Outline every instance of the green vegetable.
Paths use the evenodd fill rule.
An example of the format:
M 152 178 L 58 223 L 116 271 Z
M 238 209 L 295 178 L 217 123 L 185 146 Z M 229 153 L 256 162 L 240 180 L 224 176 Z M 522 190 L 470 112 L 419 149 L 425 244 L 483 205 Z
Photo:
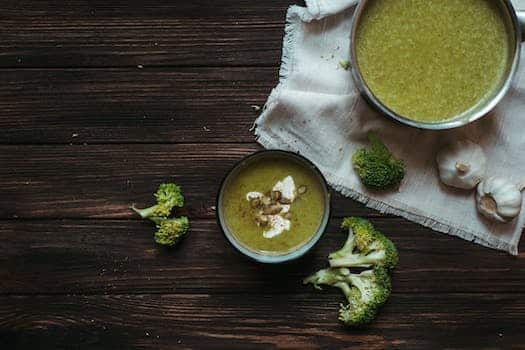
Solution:
M 339 312 L 339 318 L 346 326 L 362 326 L 368 324 L 374 320 L 381 305 L 385 303 L 391 292 L 391 283 L 390 278 L 386 269 L 382 267 L 376 267 L 372 270 L 368 270 L 358 274 L 353 274 L 346 268 L 331 268 L 321 270 L 304 280 L 305 284 L 311 283 L 316 288 L 320 289 L 320 285 L 328 285 L 341 289 L 348 301 L 348 305 L 341 305 Z
M 348 237 L 343 247 L 337 251 L 329 255 L 329 262 L 331 267 L 360 267 L 383 266 L 389 269 L 395 268 L 398 262 L 398 253 L 394 244 L 383 234 L 374 228 L 368 220 L 355 217 L 348 217 L 343 220 L 341 227 L 348 230 Z
M 344 69 L 345 70 L 349 70 L 351 67 L 351 62 L 348 60 L 343 60 L 339 62 L 340 67 Z
M 169 219 L 167 218 L 157 218 L 159 217 L 149 218 L 156 223 L 157 229 L 155 236 L 155 242 L 161 245 L 170 247 L 174 246 L 186 235 L 189 229 L 189 221 L 187 217 L 183 216 L 182 217 Z
M 189 227 L 189 222 L 188 218 L 184 216 L 177 218 L 169 218 L 174 207 L 182 207 L 184 204 L 184 198 L 180 187 L 173 183 L 165 183 L 160 185 L 155 195 L 157 203 L 149 208 L 139 209 L 132 207 L 132 209 L 142 217 L 151 221 L 156 224 L 157 230 L 154 236 L 156 243 L 170 247 L 174 246 L 188 233 Z
M 399 185 L 405 174 L 405 167 L 402 161 L 397 159 L 391 154 L 389 150 L 381 141 L 376 134 L 371 132 L 368 136 L 371 145 L 369 149 L 360 149 L 355 152 L 352 158 L 353 166 L 361 180 L 366 187 L 376 190 L 385 190 Z
M 155 195 L 157 200 L 157 204 L 148 208 L 143 209 L 139 209 L 132 207 L 133 210 L 139 214 L 142 218 L 161 217 L 168 217 L 174 207 L 180 207 L 184 206 L 184 198 L 181 191 L 181 188 L 177 185 L 173 183 L 166 183 L 160 185 Z
M 366 219 L 354 217 L 349 217 L 344 219 L 341 226 L 349 231 L 348 237 L 342 248 L 330 254 L 329 259 L 331 267 L 317 272 L 304 280 L 304 284 L 312 283 L 315 288 L 320 289 L 320 285 L 328 285 L 341 289 L 349 303 L 341 306 L 339 312 L 339 318 L 346 326 L 363 326 L 372 322 L 375 318 L 381 305 L 385 303 L 391 292 L 391 281 L 389 275 L 389 269 L 393 269 L 398 264 L 398 255 L 397 250 L 393 243 L 380 232 Z M 373 267 L 372 269 L 356 274 L 351 273 L 348 267 Z

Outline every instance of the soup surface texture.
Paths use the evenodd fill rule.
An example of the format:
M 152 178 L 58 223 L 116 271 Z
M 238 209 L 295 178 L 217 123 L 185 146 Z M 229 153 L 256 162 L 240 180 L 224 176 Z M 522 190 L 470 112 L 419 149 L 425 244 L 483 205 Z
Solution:
M 318 179 L 312 170 L 299 163 L 280 157 L 271 156 L 250 161 L 229 181 L 224 186 L 220 205 L 226 225 L 237 240 L 246 247 L 259 253 L 266 253 L 276 255 L 287 253 L 298 248 L 309 241 L 316 232 L 321 223 L 324 213 L 324 193 Z M 262 211 L 261 207 L 255 208 L 247 197 L 254 193 L 267 194 L 274 189 L 277 183 L 283 183 L 283 179 L 290 180 L 291 176 L 295 185 L 293 191 L 295 198 L 287 208 L 287 214 L 282 214 L 280 220 L 282 221 L 284 217 L 289 221 L 289 230 L 273 232 L 268 225 L 260 225 L 255 218 Z M 306 191 L 300 195 L 297 189 L 302 187 Z M 282 196 L 288 191 L 284 189 Z
M 511 45 L 509 38 L 509 29 L 505 22 L 503 12 L 494 0 L 371 0 L 365 9 L 356 34 L 356 45 L 357 63 L 367 86 L 380 101 L 396 113 L 409 119 L 425 122 L 435 122 L 447 120 L 481 103 L 494 92 L 504 78 L 506 68 L 510 59 Z

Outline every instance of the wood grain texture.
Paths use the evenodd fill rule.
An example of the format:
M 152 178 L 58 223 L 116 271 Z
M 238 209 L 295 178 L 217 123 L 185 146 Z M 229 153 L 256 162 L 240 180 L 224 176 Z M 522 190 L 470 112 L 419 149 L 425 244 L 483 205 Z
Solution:
M 153 193 L 161 182 L 174 181 L 181 185 L 186 196 L 186 211 L 192 217 L 212 217 L 218 188 L 222 179 L 233 165 L 243 157 L 261 148 L 255 144 L 212 144 L 145 145 L 112 145 L 0 146 L 0 179 L 0 192 L 2 196 L 0 203 L 0 218 L 136 218 L 130 207 L 134 202 L 137 207 L 145 207 L 154 203 Z M 378 213 L 340 195 L 333 195 L 333 215 L 378 215 Z
M 446 296 L 394 293 L 374 325 L 364 330 L 346 330 L 336 320 L 338 304 L 343 300 L 336 290 L 322 292 L 278 296 L 261 293 L 234 298 L 222 295 L 205 294 L 76 296 L 0 297 L 0 339 L 10 348 L 67 349 L 182 349 L 378 349 L 523 349 L 525 308 L 515 300 L 523 299 L 524 294 L 450 294 Z
M 314 290 L 301 285 L 302 278 L 327 265 L 327 255 L 343 244 L 347 234 L 339 230 L 340 219 L 332 219 L 329 229 L 314 251 L 303 259 L 285 266 L 264 266 L 252 263 L 235 251 L 226 241 L 214 220 L 191 220 L 191 231 L 186 240 L 176 249 L 170 250 L 155 245 L 152 238 L 154 227 L 146 222 L 126 220 L 71 220 L 3 221 L 0 227 L 0 267 L 0 294 L 43 294 L 47 293 L 96 294 L 184 293 L 229 294 L 234 298 L 239 294 L 302 294 Z M 400 263 L 393 276 L 395 291 L 401 293 L 506 293 L 525 293 L 525 257 L 513 258 L 504 253 L 492 251 L 446 235 L 438 234 L 398 218 L 374 218 L 373 223 L 390 236 L 399 249 Z M 516 304 L 524 304 L 523 300 L 516 300 Z M 434 305 L 428 305 L 430 311 L 434 309 Z
M 294 263 L 278 267 L 264 266 L 247 261 L 229 246 L 215 223 L 215 197 L 220 180 L 236 161 L 259 148 L 249 130 L 256 116 L 249 106 L 263 104 L 277 81 L 286 8 L 293 3 L 304 5 L 303 1 L 265 0 L 154 0 L 146 2 L 123 0 L 4 0 L 0 17 L 0 278 L 0 349 L 347 349 L 524 349 L 525 317 L 525 254 L 515 258 L 430 230 L 398 218 L 385 217 L 337 194 L 333 198 L 333 215 L 328 232 L 309 255 Z M 322 292 L 301 284 L 302 277 L 326 265 L 326 255 L 340 245 L 347 235 L 337 228 L 342 215 L 367 216 L 394 240 L 400 252 L 400 266 L 393 274 L 393 294 L 377 320 L 369 329 L 345 330 L 336 320 L 338 304 L 344 300 L 338 291 L 329 288 Z M 131 203 L 141 207 L 151 204 L 158 183 L 172 181 L 182 184 L 188 204 L 180 213 L 190 215 L 192 228 L 185 242 L 171 251 L 153 244 L 153 227 L 130 212 Z
M 278 68 L 198 68 L 134 69 L 97 69 L 1 70 L 2 82 L 0 89 L 0 144 L 26 144 L 141 143 L 241 142 L 254 142 L 254 135 L 249 131 L 257 115 L 253 112 L 251 105 L 263 105 L 278 78 Z
M 143 65 L 148 66 L 198 65 L 215 66 L 267 65 L 276 66 L 279 61 L 286 9 L 293 2 L 270 0 L 256 1 L 221 0 L 211 1 L 181 1 L 155 0 L 146 2 L 128 1 L 75 0 L 71 1 L 8 1 L 3 2 L 0 24 L 0 67 L 115 67 Z

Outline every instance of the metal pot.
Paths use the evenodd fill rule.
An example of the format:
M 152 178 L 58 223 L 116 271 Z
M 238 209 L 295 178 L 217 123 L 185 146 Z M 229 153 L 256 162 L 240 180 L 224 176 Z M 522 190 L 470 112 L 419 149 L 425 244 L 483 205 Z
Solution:
M 520 56 L 520 48 L 522 40 L 525 38 L 525 11 L 519 11 L 515 10 L 510 0 L 500 0 L 504 11 L 504 16 L 507 20 L 513 36 L 511 39 L 513 44 L 513 55 L 508 65 L 505 78 L 500 85 L 494 92 L 485 102 L 454 117 L 444 121 L 431 123 L 412 120 L 398 114 L 390 109 L 379 100 L 368 87 L 365 82 L 360 71 L 356 52 L 355 41 L 357 30 L 361 22 L 362 15 L 366 9 L 367 5 L 371 0 L 361 0 L 356 8 L 351 33 L 350 56 L 353 63 L 352 68 L 352 75 L 355 82 L 362 95 L 367 99 L 372 106 L 387 116 L 402 123 L 413 127 L 436 130 L 456 128 L 465 125 L 483 117 L 489 112 L 499 103 L 509 90 L 516 74 Z

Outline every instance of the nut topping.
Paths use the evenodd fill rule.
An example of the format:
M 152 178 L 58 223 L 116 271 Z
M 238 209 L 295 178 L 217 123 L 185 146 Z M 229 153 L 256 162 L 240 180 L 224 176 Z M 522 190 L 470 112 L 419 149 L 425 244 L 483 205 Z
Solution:
M 260 208 L 262 204 L 260 199 L 259 198 L 255 198 L 250 201 L 250 204 L 252 208 Z
M 302 186 L 298 187 L 297 192 L 298 194 L 302 195 L 306 193 L 307 191 L 307 187 L 304 185 L 300 185 Z
M 271 192 L 270 196 L 272 200 L 277 202 L 278 201 L 281 199 L 282 195 L 283 194 L 279 191 L 271 191 Z
M 280 205 L 276 204 L 272 204 L 272 205 L 264 207 L 263 210 L 263 214 L 268 215 L 274 215 L 280 213 L 282 209 Z

